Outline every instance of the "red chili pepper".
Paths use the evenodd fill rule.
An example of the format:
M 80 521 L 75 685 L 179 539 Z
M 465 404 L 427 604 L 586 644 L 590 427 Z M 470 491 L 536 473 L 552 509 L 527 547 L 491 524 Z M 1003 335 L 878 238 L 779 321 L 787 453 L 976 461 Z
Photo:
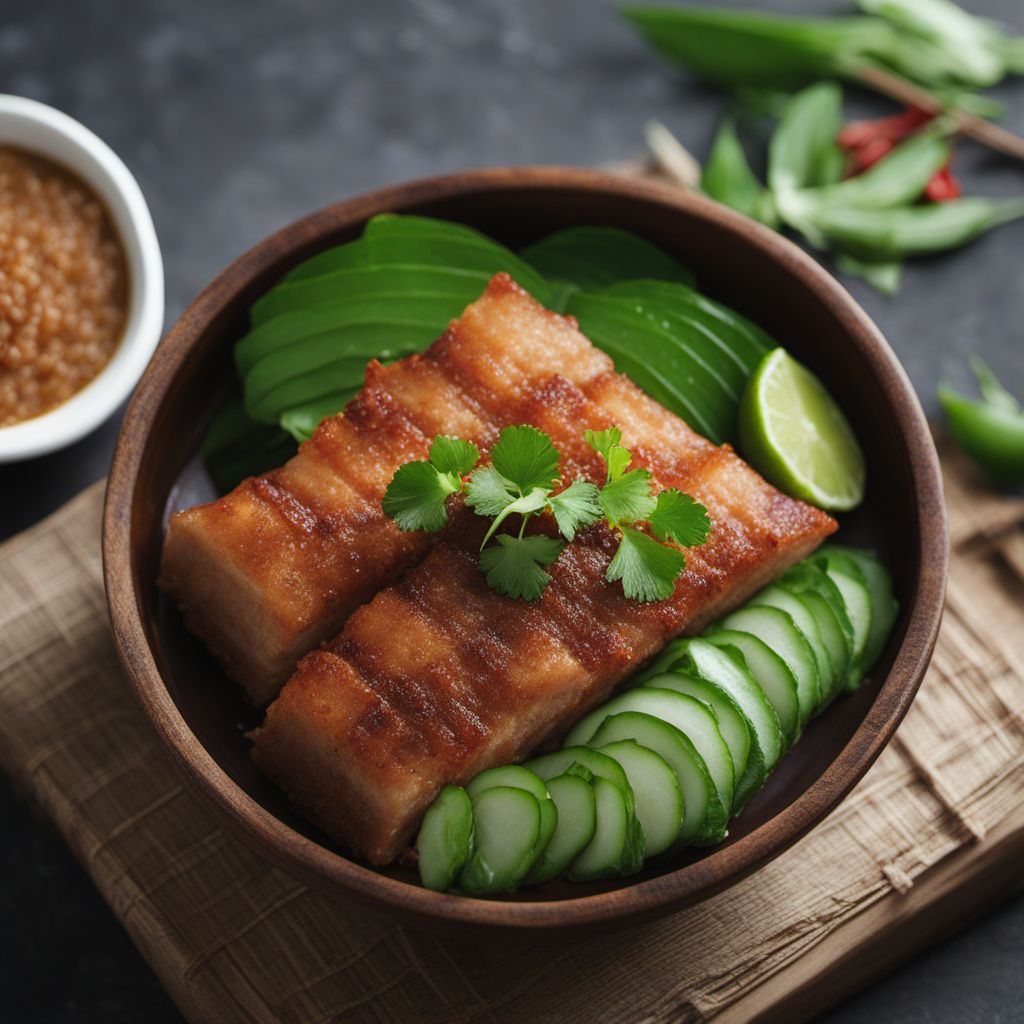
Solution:
M 836 140 L 840 147 L 849 151 L 854 151 L 878 139 L 885 139 L 892 143 L 899 142 L 931 120 L 934 115 L 915 107 L 909 107 L 903 113 L 876 120 L 849 123 L 841 130 Z
M 950 165 L 948 161 L 940 170 L 935 173 L 929 181 L 923 193 L 923 198 L 930 202 L 944 202 L 960 197 L 962 193 L 962 188 L 959 180 L 952 175 Z
M 879 137 L 867 141 L 849 153 L 845 176 L 850 177 L 860 174 L 876 163 L 892 149 L 894 144 L 887 139 Z

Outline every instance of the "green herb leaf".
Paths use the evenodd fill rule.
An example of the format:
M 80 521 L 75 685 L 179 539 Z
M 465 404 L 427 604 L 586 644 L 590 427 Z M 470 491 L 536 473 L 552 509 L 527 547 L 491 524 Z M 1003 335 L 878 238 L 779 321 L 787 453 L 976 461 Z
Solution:
M 599 492 L 595 485 L 583 480 L 575 480 L 569 487 L 549 498 L 547 503 L 554 515 L 561 534 L 568 542 L 574 540 L 577 531 L 598 521 L 602 515 L 602 510 L 598 500 Z
M 691 496 L 676 489 L 668 489 L 658 493 L 656 506 L 648 521 L 655 536 L 661 540 L 668 540 L 685 547 L 701 545 L 706 541 L 710 530 L 710 522 L 706 508 Z
M 616 525 L 625 522 L 646 521 L 656 508 L 656 499 L 650 495 L 651 474 L 648 470 L 638 469 L 626 473 L 608 482 L 599 492 L 598 500 L 602 510 L 612 525 Z
M 585 438 L 588 444 L 603 457 L 606 464 L 608 482 L 619 478 L 631 462 L 632 458 L 630 451 L 620 445 L 621 437 L 621 431 L 617 428 L 613 427 L 606 430 L 600 431 L 588 430 L 585 434 Z
M 735 129 L 734 117 L 725 117 L 721 123 L 712 145 L 701 179 L 701 189 L 712 198 L 772 227 L 777 227 L 779 222 L 772 198 L 751 169 Z
M 558 557 L 564 546 L 561 540 L 543 535 L 533 535 L 519 538 L 504 533 L 495 538 L 495 543 L 487 547 L 480 553 L 479 564 L 491 588 L 511 598 L 533 601 L 539 598 L 552 577 L 541 567 L 548 565 Z
M 440 472 L 427 461 L 414 461 L 399 467 L 387 488 L 382 501 L 382 507 L 385 514 L 394 520 L 400 529 L 407 532 L 420 530 L 439 531 L 447 522 L 446 498 L 461 489 L 462 483 L 457 474 Z
M 454 473 L 460 476 L 469 473 L 480 458 L 479 449 L 472 443 L 455 437 L 439 435 L 433 441 L 429 455 L 429 462 L 441 473 Z
M 491 452 L 491 460 L 495 469 L 507 480 L 514 485 L 524 494 L 536 487 L 551 489 L 558 472 L 558 454 L 547 435 L 536 428 L 528 425 L 504 427 Z
M 676 580 L 685 567 L 685 556 L 676 548 L 664 546 L 644 533 L 629 527 L 623 527 L 620 544 L 606 572 L 606 578 L 613 582 L 621 579 L 625 596 L 630 599 L 645 602 L 664 600 L 673 595 Z
M 482 517 L 499 515 L 516 496 L 511 489 L 511 485 L 491 465 L 477 469 L 466 482 L 466 504 Z
M 484 538 L 480 548 L 484 547 L 509 515 L 520 514 L 527 517 L 545 507 L 549 490 L 545 488 L 537 487 L 511 502 L 495 517 Z
M 775 192 L 831 185 L 838 181 L 842 173 L 843 156 L 835 140 L 842 125 L 842 92 L 835 82 L 816 83 L 796 94 L 788 103 L 770 142 L 768 164 L 768 184 Z

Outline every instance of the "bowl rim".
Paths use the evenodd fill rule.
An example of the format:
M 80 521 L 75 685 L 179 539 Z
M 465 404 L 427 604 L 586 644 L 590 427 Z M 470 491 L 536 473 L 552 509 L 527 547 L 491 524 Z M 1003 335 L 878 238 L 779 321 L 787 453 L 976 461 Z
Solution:
M 109 361 L 91 381 L 62 404 L 33 418 L 0 428 L 0 463 L 32 458 L 68 446 L 100 426 L 130 394 L 142 374 L 161 336 L 164 316 L 164 273 L 160 248 L 152 218 L 139 184 L 119 156 L 98 136 L 75 119 L 49 105 L 24 97 L 0 93 L 0 145 L 12 146 L 49 159 L 81 178 L 104 203 L 122 246 L 128 274 L 128 304 L 122 337 Z
M 670 186 L 584 169 L 544 166 L 473 170 L 384 188 L 326 207 L 276 232 L 233 262 L 199 295 L 161 343 L 131 403 L 121 429 L 109 477 L 104 514 L 103 544 L 106 591 L 117 651 L 144 712 L 187 782 L 230 828 L 277 866 L 319 888 L 337 891 L 435 926 L 482 926 L 526 933 L 636 920 L 702 899 L 742 878 L 801 838 L 845 797 L 882 751 L 912 702 L 932 655 L 942 614 L 948 557 L 946 516 L 938 457 L 924 415 L 908 376 L 876 326 L 835 279 L 813 259 L 784 237 L 717 203 Z M 379 210 L 504 188 L 519 190 L 574 190 L 657 202 L 713 221 L 779 261 L 808 287 L 856 341 L 888 394 L 910 455 L 915 493 L 921 570 L 903 642 L 863 721 L 826 770 L 788 806 L 752 832 L 709 856 L 668 873 L 603 893 L 550 901 L 483 900 L 434 892 L 375 872 L 295 831 L 252 798 L 227 775 L 185 723 L 161 677 L 145 635 L 133 578 L 128 528 L 143 445 L 126 443 L 126 438 L 145 438 L 170 382 L 208 321 L 245 283 L 289 252 L 319 236 L 326 222 L 338 227 L 358 223 Z

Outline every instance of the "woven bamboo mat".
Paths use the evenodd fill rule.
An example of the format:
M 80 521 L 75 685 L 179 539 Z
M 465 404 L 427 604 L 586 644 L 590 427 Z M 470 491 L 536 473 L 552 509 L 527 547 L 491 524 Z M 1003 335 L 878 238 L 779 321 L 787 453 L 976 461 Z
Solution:
M 182 789 L 135 707 L 112 651 L 102 591 L 99 536 L 102 485 L 92 487 L 44 522 L 0 547 L 0 761 L 50 816 L 187 1018 L 193 1021 L 378 1022 L 529 1022 L 802 1019 L 922 940 L 921 926 L 960 890 L 973 908 L 1020 879 L 1024 815 L 1024 678 L 1018 653 L 1024 618 L 1024 504 L 981 489 L 961 463 L 945 461 L 954 550 L 947 612 L 933 666 L 897 738 L 843 805 L 798 845 L 750 878 L 698 907 L 646 926 L 557 948 L 469 943 L 408 932 L 316 895 L 236 842 Z

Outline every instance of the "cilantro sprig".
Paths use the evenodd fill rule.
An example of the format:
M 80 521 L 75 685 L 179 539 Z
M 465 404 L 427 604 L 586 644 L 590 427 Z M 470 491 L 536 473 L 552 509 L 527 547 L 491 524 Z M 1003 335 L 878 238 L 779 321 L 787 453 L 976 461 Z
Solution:
M 609 528 L 619 535 L 619 545 L 606 571 L 608 581 L 620 581 L 628 598 L 643 602 L 665 600 L 673 594 L 677 578 L 685 569 L 685 556 L 679 548 L 697 546 L 706 542 L 710 527 L 707 509 L 690 496 L 672 488 L 652 495 L 652 474 L 646 469 L 628 470 L 633 454 L 621 444 L 621 432 L 617 427 L 602 431 L 587 431 L 586 440 L 602 457 L 606 466 L 606 481 L 598 495 L 598 502 Z M 650 535 L 637 528 L 645 521 L 649 525 Z M 666 541 L 680 547 L 668 546 Z
M 490 465 L 479 466 L 480 453 L 475 445 L 457 438 L 440 436 L 432 443 L 428 460 L 409 463 L 398 468 L 383 498 L 383 510 L 403 531 L 440 530 L 448 522 L 447 503 L 451 495 L 464 493 L 466 505 L 491 521 L 480 547 L 479 565 L 490 587 L 506 596 L 531 601 L 539 599 L 551 578 L 546 570 L 582 529 L 604 519 L 619 536 L 619 545 L 605 576 L 612 582 L 621 580 L 626 597 L 641 601 L 663 600 L 673 593 L 676 578 L 685 569 L 685 559 L 678 547 L 704 543 L 709 527 L 706 510 L 689 496 L 673 489 L 653 495 L 650 471 L 628 469 L 633 456 L 621 443 L 620 430 L 587 431 L 586 439 L 602 456 L 608 469 L 603 487 L 578 478 L 557 492 L 559 455 L 546 434 L 530 425 L 504 427 L 490 454 Z M 560 536 L 524 532 L 531 517 L 551 513 Z M 496 532 L 514 516 L 519 516 L 518 530 Z M 646 521 L 650 535 L 637 528 Z

